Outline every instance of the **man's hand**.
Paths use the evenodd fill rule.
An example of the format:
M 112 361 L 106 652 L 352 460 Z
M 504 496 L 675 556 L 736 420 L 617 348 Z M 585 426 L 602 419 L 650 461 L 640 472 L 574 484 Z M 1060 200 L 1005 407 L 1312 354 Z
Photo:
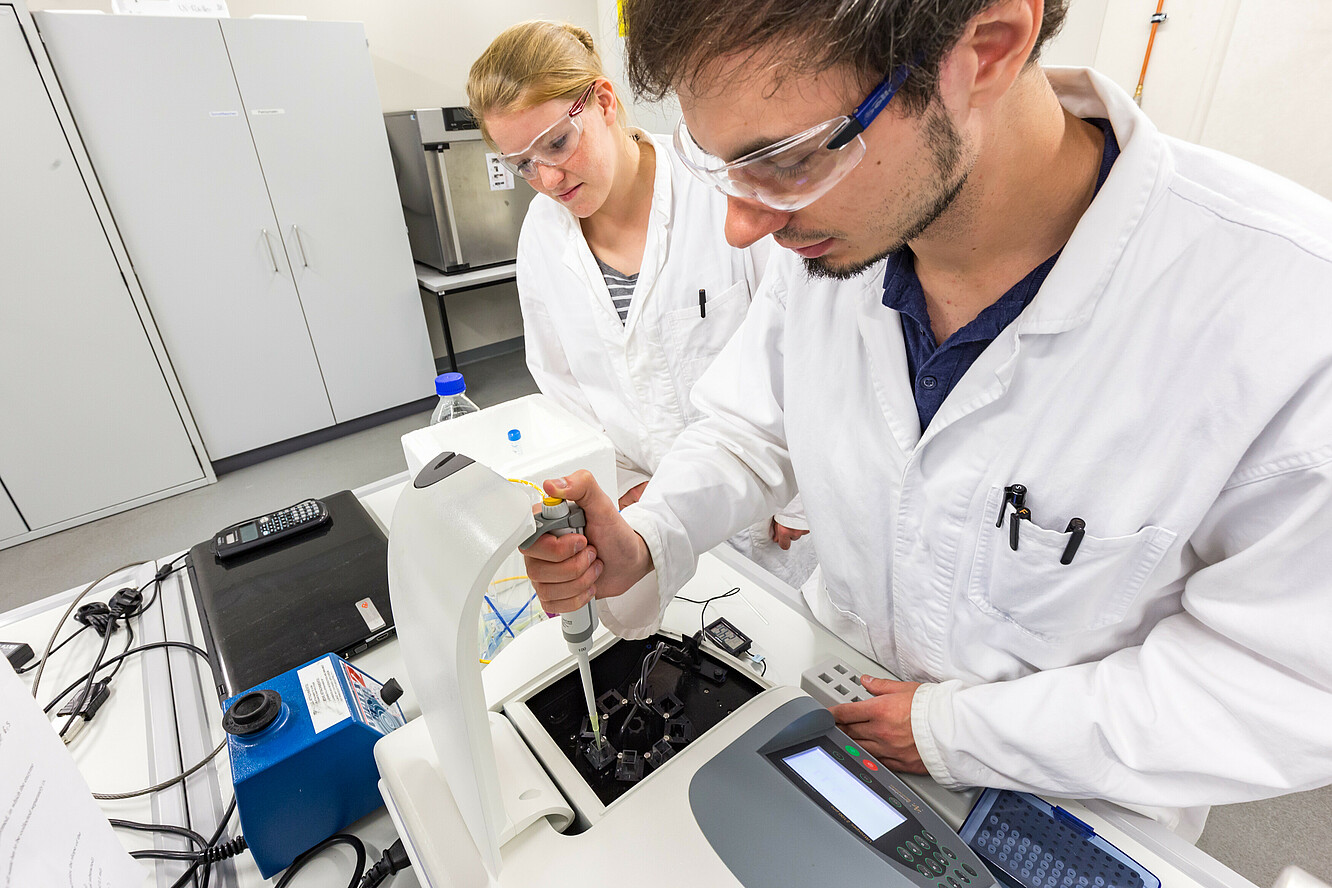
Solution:
M 615 505 L 587 471 L 580 470 L 565 478 L 545 481 L 544 488 L 549 495 L 571 500 L 583 509 L 587 523 L 584 534 L 544 535 L 523 552 L 527 574 L 545 610 L 551 613 L 572 612 L 587 604 L 594 597 L 613 597 L 624 593 L 652 569 L 651 557 L 643 540 L 621 517 Z
M 839 728 L 868 752 L 893 770 L 907 773 L 926 774 L 926 769 L 916 748 L 910 717 L 913 696 L 920 683 L 874 678 L 866 675 L 862 677 L 862 686 L 876 696 L 870 700 L 843 704 L 830 708 Z
M 780 524 L 774 516 L 770 523 L 770 538 L 779 545 L 782 550 L 789 550 L 792 542 L 809 533 L 809 531 L 790 528 Z
M 648 482 L 644 481 L 626 491 L 619 499 L 618 506 L 621 510 L 630 505 L 638 502 L 641 497 Z

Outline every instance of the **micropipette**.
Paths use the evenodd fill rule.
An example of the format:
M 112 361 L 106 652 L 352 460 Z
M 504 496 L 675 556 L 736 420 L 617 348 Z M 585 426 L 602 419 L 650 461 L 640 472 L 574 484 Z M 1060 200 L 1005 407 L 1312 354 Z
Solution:
M 570 650 L 576 656 L 595 744 L 599 750 L 602 744 L 599 719 L 590 667 L 590 649 L 598 621 L 594 602 L 575 611 L 561 615 L 561 630 Z M 534 517 L 538 531 L 523 543 L 521 548 L 526 548 L 545 532 L 555 536 L 583 532 L 587 523 L 582 509 L 560 498 L 547 496 L 543 498 L 540 515 Z

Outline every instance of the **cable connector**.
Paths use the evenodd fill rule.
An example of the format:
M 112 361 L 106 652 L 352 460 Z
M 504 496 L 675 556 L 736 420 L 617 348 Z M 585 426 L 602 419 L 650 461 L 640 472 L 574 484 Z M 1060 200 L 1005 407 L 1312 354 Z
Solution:
M 104 679 L 94 683 L 88 696 L 88 701 L 85 705 L 82 689 L 58 711 L 58 716 L 68 717 L 76 714 L 89 722 L 95 715 L 109 696 L 109 679 Z
M 115 621 L 107 604 L 102 602 L 91 602 L 81 606 L 75 611 L 74 620 L 80 624 L 94 628 L 98 635 L 104 638 L 114 629 Z
M 143 601 L 143 595 L 141 591 L 131 588 L 124 588 L 113 594 L 107 604 L 108 611 L 114 618 L 121 619 L 136 614 Z
M 373 888 L 381 884 L 391 876 L 411 865 L 402 840 L 398 839 L 384 852 L 379 861 L 368 870 L 357 888 Z
M 235 856 L 248 849 L 247 841 L 243 835 L 239 835 L 227 842 L 207 847 L 201 852 L 200 857 L 205 863 L 210 864 L 225 860 Z

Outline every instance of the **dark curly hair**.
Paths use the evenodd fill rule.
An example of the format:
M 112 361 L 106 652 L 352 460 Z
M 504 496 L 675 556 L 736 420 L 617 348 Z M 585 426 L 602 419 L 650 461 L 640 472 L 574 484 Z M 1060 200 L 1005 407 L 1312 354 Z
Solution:
M 785 76 L 807 74 L 840 65 L 862 72 L 867 85 L 878 81 L 900 65 L 909 64 L 911 73 L 898 95 L 907 112 L 921 113 L 937 94 L 940 64 L 975 15 L 996 4 L 997 0 L 625 0 L 627 74 L 634 89 L 649 99 L 662 99 L 680 84 L 700 93 L 698 78 L 709 63 L 736 52 L 767 53 L 775 49 Z M 1069 0 L 1045 0 L 1042 22 L 1032 61 L 1064 22 Z

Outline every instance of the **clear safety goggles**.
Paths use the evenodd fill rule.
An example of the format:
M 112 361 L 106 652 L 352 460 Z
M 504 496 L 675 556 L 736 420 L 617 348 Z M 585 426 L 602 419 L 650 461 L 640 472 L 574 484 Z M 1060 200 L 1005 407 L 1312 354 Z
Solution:
M 866 147 L 861 134 L 887 105 L 907 77 L 910 68 L 903 64 L 884 79 L 850 115 L 834 118 L 727 163 L 699 148 L 682 118 L 675 131 L 674 145 L 686 166 L 696 177 L 727 195 L 758 202 L 778 211 L 789 212 L 804 208 L 828 192 L 864 158 Z
M 538 165 L 556 166 L 564 162 L 576 151 L 581 137 L 582 127 L 580 116 L 596 85 L 595 80 L 585 90 L 562 117 L 538 135 L 523 149 L 515 153 L 500 155 L 500 162 L 512 172 L 527 180 L 534 180 L 538 175 Z

